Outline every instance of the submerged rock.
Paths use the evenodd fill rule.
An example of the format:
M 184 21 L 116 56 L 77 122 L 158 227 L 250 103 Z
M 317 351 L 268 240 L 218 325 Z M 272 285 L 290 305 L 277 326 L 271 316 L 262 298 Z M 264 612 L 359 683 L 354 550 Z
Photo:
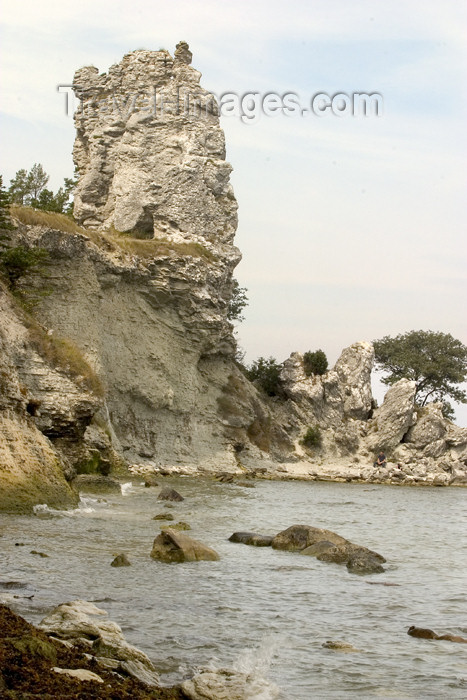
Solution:
M 407 634 L 414 637 L 426 639 L 433 639 L 438 640 L 449 641 L 459 643 L 467 643 L 467 639 L 458 635 L 449 634 L 440 635 L 436 634 L 433 630 L 426 628 L 421 628 L 412 626 L 408 628 Z
M 273 540 L 273 536 L 263 535 L 257 533 L 247 532 L 235 532 L 229 537 L 229 541 L 237 543 L 241 543 L 258 547 L 271 546 Z
M 154 559 L 168 563 L 176 563 L 198 561 L 203 560 L 214 561 L 219 560 L 219 555 L 212 549 L 195 539 L 170 529 L 162 530 L 162 533 L 155 538 L 150 556 Z
M 168 487 L 164 487 L 161 491 L 158 496 L 158 500 L 162 500 L 179 502 L 184 500 L 184 497 L 180 494 L 174 489 Z
M 350 644 L 345 642 L 339 641 L 328 640 L 322 644 L 322 647 L 325 648 L 348 653 L 358 652 L 359 650 L 354 647 Z
M 124 553 L 120 553 L 122 554 L 117 555 L 111 563 L 112 568 L 113 567 L 121 567 L 130 566 L 131 564 L 127 557 Z

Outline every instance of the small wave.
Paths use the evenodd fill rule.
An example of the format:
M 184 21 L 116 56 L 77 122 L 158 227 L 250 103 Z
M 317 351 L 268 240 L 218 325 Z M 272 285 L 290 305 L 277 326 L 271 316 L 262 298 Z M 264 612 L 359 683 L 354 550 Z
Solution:
M 36 516 L 43 517 L 71 517 L 82 514 L 95 512 L 95 508 L 94 506 L 98 501 L 95 499 L 88 497 L 81 497 L 77 508 L 69 510 L 60 510 L 51 508 L 46 504 L 36 504 L 33 508 L 33 512 Z
M 120 485 L 121 489 L 121 494 L 124 496 L 128 495 L 132 492 L 133 488 L 132 482 L 125 482 Z

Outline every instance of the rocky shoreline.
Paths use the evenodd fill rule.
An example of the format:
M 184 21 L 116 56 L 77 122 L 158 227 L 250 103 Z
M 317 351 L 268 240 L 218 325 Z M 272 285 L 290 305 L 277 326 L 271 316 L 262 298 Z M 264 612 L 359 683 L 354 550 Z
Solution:
M 340 483 L 385 484 L 386 485 L 432 487 L 454 486 L 461 487 L 467 486 L 467 467 L 454 469 L 430 468 L 423 464 L 410 466 L 389 462 L 385 468 L 377 468 L 372 465 L 357 464 L 342 460 L 323 464 L 315 464 L 302 461 L 271 465 L 251 470 L 239 468 L 216 472 L 204 469 L 198 465 L 176 465 L 136 464 L 130 465 L 129 470 L 130 475 L 145 479 L 158 476 L 210 477 L 226 483 L 235 483 L 246 486 L 253 486 L 256 479 L 280 481 L 292 480 L 315 481 L 326 481 Z
M 87 635 L 76 627 L 76 637 L 71 641 L 72 634 L 68 634 L 65 640 L 57 634 L 57 628 L 44 630 L 29 623 L 5 605 L 0 605 L 0 697 L 10 700 L 23 700 L 31 698 L 52 698 L 84 700 L 94 698 L 132 700 L 182 700 L 188 698 L 179 687 L 165 688 L 149 686 L 129 672 L 132 666 L 127 663 L 127 671 L 120 665 L 117 672 L 112 659 L 101 650 L 101 657 L 91 653 L 89 639 L 90 629 L 96 630 L 96 626 L 88 625 Z M 91 604 L 80 601 L 82 609 L 90 608 Z

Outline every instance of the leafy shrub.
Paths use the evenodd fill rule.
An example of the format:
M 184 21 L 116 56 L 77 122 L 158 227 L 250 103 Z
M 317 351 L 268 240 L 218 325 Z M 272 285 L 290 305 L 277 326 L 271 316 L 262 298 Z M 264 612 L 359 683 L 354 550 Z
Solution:
M 306 376 L 315 375 L 321 375 L 325 374 L 328 368 L 328 361 L 324 352 L 320 349 L 313 352 L 309 351 L 305 352 L 303 358 L 303 365 Z
M 41 268 L 48 257 L 48 253 L 45 249 L 39 248 L 27 248 L 23 246 L 15 246 L 4 250 L 0 254 L 0 264 L 7 279 L 10 289 L 14 290 L 20 278 L 28 273 L 33 272 L 40 273 Z
M 322 438 L 321 431 L 319 426 L 310 426 L 307 430 L 302 440 L 302 444 L 309 448 L 316 448 L 321 446 L 322 442 Z
M 228 320 L 240 322 L 244 320 L 242 313 L 243 309 L 248 305 L 248 299 L 246 294 L 247 290 L 246 288 L 240 286 L 237 280 L 233 278 L 231 297 L 229 301 L 227 316 Z
M 281 394 L 281 385 L 280 374 L 282 366 L 272 357 L 266 359 L 261 357 L 254 361 L 251 366 L 247 371 L 247 376 L 250 381 L 255 382 L 260 386 L 267 395 L 272 396 L 277 396 Z

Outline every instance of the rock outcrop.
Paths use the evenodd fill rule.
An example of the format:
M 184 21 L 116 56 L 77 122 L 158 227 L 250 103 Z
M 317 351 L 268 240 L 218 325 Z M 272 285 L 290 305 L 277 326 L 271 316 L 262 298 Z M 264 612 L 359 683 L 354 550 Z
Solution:
M 150 238 L 163 236 L 178 241 L 212 242 L 217 247 L 231 244 L 237 225 L 237 205 L 229 179 L 231 167 L 225 160 L 224 136 L 219 124 L 218 108 L 214 97 L 199 84 L 201 74 L 190 66 L 191 54 L 185 42 L 179 42 L 173 59 L 167 51 L 133 51 L 103 74 L 93 67 L 81 68 L 74 76 L 74 89 L 81 102 L 75 116 L 77 135 L 74 148 L 74 157 L 80 176 L 75 196 L 74 216 L 85 227 L 107 228 L 113 226 L 119 231 L 137 231 L 140 236 Z

